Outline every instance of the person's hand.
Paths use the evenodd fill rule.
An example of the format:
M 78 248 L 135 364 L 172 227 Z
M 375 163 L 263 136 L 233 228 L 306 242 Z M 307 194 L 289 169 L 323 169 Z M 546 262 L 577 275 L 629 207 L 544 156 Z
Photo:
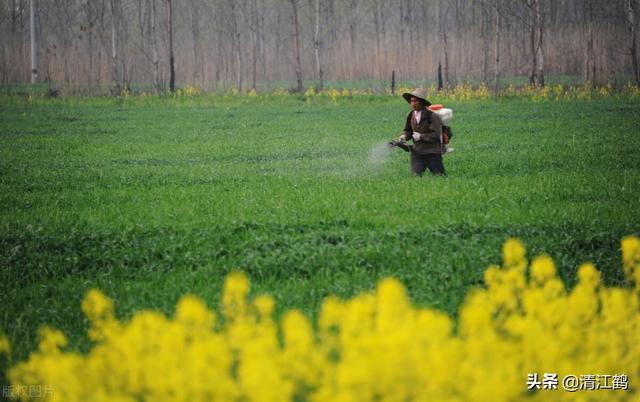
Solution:
M 419 141 L 421 138 L 421 134 L 416 132 L 413 132 L 413 136 L 412 137 L 414 141 Z
M 408 139 L 407 138 L 405 134 L 403 134 L 399 136 L 398 141 L 403 142 L 404 142 Z

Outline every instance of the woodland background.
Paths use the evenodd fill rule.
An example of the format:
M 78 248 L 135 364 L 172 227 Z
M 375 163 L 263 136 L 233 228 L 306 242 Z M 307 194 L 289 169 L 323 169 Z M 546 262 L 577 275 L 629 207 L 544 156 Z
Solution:
M 205 90 L 268 90 L 280 87 L 300 91 L 311 86 L 321 90 L 327 83 L 365 81 L 370 88 L 386 87 L 393 71 L 400 80 L 436 80 L 439 65 L 443 85 L 450 86 L 462 81 L 483 82 L 496 90 L 506 77 L 526 77 L 531 84 L 543 85 L 546 77 L 570 77 L 571 82 L 616 83 L 630 81 L 639 85 L 637 30 L 640 2 L 636 0 L 422 0 L 79 0 L 1 0 L 0 5 L 0 81 L 2 85 L 32 82 L 46 82 L 55 87 L 92 91 L 101 88 L 147 87 L 162 90 L 175 86 L 192 85 Z

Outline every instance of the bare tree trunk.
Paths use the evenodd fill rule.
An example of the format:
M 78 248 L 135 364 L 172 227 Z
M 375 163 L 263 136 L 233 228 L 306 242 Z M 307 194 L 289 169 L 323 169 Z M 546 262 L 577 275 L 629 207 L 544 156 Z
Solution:
M 396 83 L 395 74 L 395 70 L 392 70 L 391 83 L 391 94 L 394 95 L 395 95 Z
M 318 88 L 320 91 L 323 90 L 323 71 L 321 66 L 320 53 L 320 47 L 319 30 L 320 26 L 321 4 L 321 0 L 316 0 L 315 5 L 315 25 L 314 38 L 313 40 L 315 53 L 316 69 L 316 74 L 319 80 L 319 84 Z
M 31 40 L 31 83 L 34 84 L 37 82 L 38 74 L 38 41 L 37 32 L 36 17 L 37 7 L 36 0 L 31 0 L 30 6 Z
M 157 16 L 156 5 L 156 0 L 150 0 L 150 16 L 151 20 L 150 22 L 151 26 L 152 56 L 153 73 L 154 91 L 159 94 L 161 88 L 159 70 L 159 62 L 158 47 L 156 29 L 156 20 Z
M 25 25 L 24 10 L 23 5 L 21 0 L 19 6 L 18 16 L 19 22 L 18 40 L 19 54 L 20 55 L 19 62 L 19 71 L 26 70 L 26 66 L 25 62 L 27 58 L 27 51 L 25 45 L 24 47 Z M 27 76 L 23 75 L 21 79 L 28 80 Z M 27 75 L 30 76 L 30 74 Z
M 130 77 L 128 76 L 127 61 L 127 51 L 129 36 L 128 29 L 128 25 L 127 18 L 124 17 L 123 1 L 121 0 L 119 2 L 119 12 L 121 27 L 121 31 L 120 50 L 122 69 L 121 68 L 122 74 L 121 82 L 124 89 L 129 89 Z
M 446 31 L 445 25 L 448 14 L 448 10 L 444 12 L 444 15 L 442 15 L 443 4 L 443 0 L 440 0 L 439 11 L 439 16 L 438 21 L 440 29 L 440 33 L 444 55 L 444 81 L 446 86 L 449 87 L 450 83 L 449 70 L 449 62 L 448 47 Z
M 281 37 L 280 35 L 281 17 L 281 13 L 276 13 L 276 17 L 275 36 L 275 58 L 276 60 L 280 60 Z
M 104 64 L 103 61 L 107 57 L 108 51 L 105 38 L 105 7 L 104 0 L 100 2 L 100 7 L 96 16 L 96 21 L 97 27 L 96 31 L 97 35 L 100 45 L 98 53 L 98 61 L 97 65 L 95 81 L 98 86 L 102 83 L 102 68 Z
M 173 29 L 172 6 L 172 0 L 167 0 L 167 13 L 168 35 L 169 44 L 170 78 L 169 87 L 171 92 L 175 92 L 175 64 L 173 46 Z
M 235 33 L 235 47 L 236 51 L 237 71 L 236 79 L 237 85 L 237 89 L 240 93 L 242 91 L 243 79 L 242 71 L 243 69 L 243 61 L 241 47 L 241 36 L 239 31 Z
M 87 28 L 88 50 L 89 62 L 88 71 L 87 82 L 90 88 L 91 88 L 94 82 L 93 78 L 94 62 L 93 39 L 96 20 L 96 13 L 93 5 L 91 0 L 86 0 L 84 4 L 85 9 L 87 14 Z
M 485 85 L 488 79 L 489 51 L 489 15 L 488 6 L 483 0 L 481 3 L 481 12 L 482 18 L 481 29 L 481 33 L 483 45 L 482 73 L 482 81 Z
M 302 71 L 300 54 L 299 43 L 299 36 L 298 13 L 298 0 L 290 0 L 292 5 L 293 13 L 294 40 L 294 47 L 296 64 L 296 68 L 297 92 L 302 92 L 303 88 L 302 75 Z
M 110 0 L 111 14 L 111 29 L 112 33 L 111 38 L 112 77 L 112 91 L 114 95 L 120 93 L 119 75 L 118 71 L 117 48 L 117 35 L 118 17 L 116 0 Z
M 632 64 L 636 86 L 640 87 L 640 70 L 638 56 L 637 40 L 636 25 L 636 5 L 635 0 L 627 0 L 627 27 L 630 32 L 632 41 L 631 42 L 630 51 L 630 55 L 632 59 Z
M 147 15 L 145 14 L 146 10 L 146 7 L 143 7 L 143 0 L 138 0 L 137 6 L 138 10 L 138 24 L 140 39 L 139 44 L 140 42 L 140 52 L 143 56 L 147 54 L 145 50 L 146 47 L 145 34 L 147 26 L 146 21 Z
M 191 32 L 192 36 L 193 58 L 192 80 L 192 84 L 196 85 L 198 79 L 198 75 L 202 75 L 202 63 L 200 59 L 200 37 L 199 16 L 196 4 L 194 4 L 194 0 L 190 0 L 190 12 Z
M 233 0 L 231 2 L 232 22 L 234 45 L 236 57 L 237 66 L 236 67 L 236 77 L 237 89 L 240 93 L 242 90 L 242 80 L 243 64 L 241 44 L 241 33 L 239 27 L 239 23 L 236 11 L 236 2 Z
M 257 72 L 258 50 L 258 28 L 257 7 L 256 0 L 250 0 L 250 27 L 251 35 L 252 57 L 252 89 L 256 91 L 257 77 Z
M 357 58 L 356 38 L 357 36 L 357 0 L 350 0 L 349 5 L 349 36 L 350 54 L 353 61 L 352 65 L 358 63 Z M 353 79 L 353 67 L 350 71 L 352 76 L 349 78 Z
M 374 21 L 375 48 L 375 60 L 377 65 L 380 61 L 381 46 L 380 41 L 380 4 L 378 0 L 374 0 L 374 7 L 375 7 L 373 15 Z
M 450 85 L 449 62 L 448 45 L 446 29 L 443 26 L 442 31 L 442 36 L 444 52 L 444 77 L 446 85 L 448 88 Z
M 400 48 L 401 54 L 405 55 L 405 25 L 406 21 L 404 6 L 404 1 L 400 0 L 400 22 L 399 26 L 400 36 Z M 442 0 L 440 0 L 440 4 L 439 7 L 441 6 Z
M 537 36 L 536 50 L 537 54 L 536 74 L 538 81 L 538 86 L 545 86 L 544 73 L 544 47 L 543 49 L 544 40 L 543 36 L 544 32 L 544 16 L 541 10 L 540 4 L 541 0 L 535 0 L 536 25 L 536 29 L 538 33 Z
M 528 8 L 529 16 L 529 43 L 531 54 L 531 68 L 529 76 L 529 81 L 530 85 L 535 85 L 536 83 L 537 52 L 536 49 L 536 26 L 535 15 L 534 11 L 532 7 L 534 0 L 525 0 L 526 4 Z
M 18 20 L 18 16 L 16 4 L 16 0 L 11 0 L 11 32 L 15 34 L 17 30 L 16 28 Z
M 543 44 L 544 18 L 540 8 L 540 0 L 525 0 L 525 4 L 529 10 L 530 20 L 530 32 L 531 62 L 531 71 L 529 80 L 531 85 L 535 85 L 544 86 L 544 67 Z
M 265 29 L 266 10 L 265 1 L 260 2 L 261 9 L 259 14 L 260 16 L 260 28 L 258 33 L 259 43 L 261 62 L 261 76 L 263 80 L 267 80 L 267 40 L 265 34 Z
M 595 81 L 595 57 L 594 44 L 593 21 L 593 4 L 592 0 L 585 1 L 587 20 L 587 36 L 585 57 L 584 70 L 584 81 Z
M 500 33 L 501 35 L 500 26 L 500 11 L 498 3 L 498 0 L 494 0 L 495 26 L 495 36 L 494 49 L 495 55 L 494 82 L 493 86 L 496 93 L 499 91 L 500 63 Z
M 69 62 L 70 59 L 69 54 L 71 50 L 71 46 L 72 40 L 70 37 L 69 28 L 71 26 L 71 22 L 63 12 L 58 15 L 59 36 L 61 40 L 60 52 L 62 55 L 63 81 L 62 79 L 63 86 L 70 85 L 72 86 L 73 84 L 70 77 Z

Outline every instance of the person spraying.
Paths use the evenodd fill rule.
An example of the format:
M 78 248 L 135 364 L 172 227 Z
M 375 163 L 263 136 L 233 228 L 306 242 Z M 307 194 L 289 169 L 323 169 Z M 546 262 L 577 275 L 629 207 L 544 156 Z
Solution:
M 430 109 L 431 103 L 427 100 L 423 89 L 418 88 L 409 93 L 403 93 L 403 97 L 409 104 L 412 110 L 406 117 L 404 129 L 397 141 L 392 141 L 389 146 L 397 146 L 410 153 L 410 167 L 413 174 L 421 177 L 427 169 L 434 175 L 446 175 L 442 155 L 449 151 L 447 143 L 451 132 L 446 125 L 443 132 L 443 119 L 447 120 L 451 118 L 451 110 L 440 108 L 436 111 Z M 406 143 L 412 141 L 412 145 Z

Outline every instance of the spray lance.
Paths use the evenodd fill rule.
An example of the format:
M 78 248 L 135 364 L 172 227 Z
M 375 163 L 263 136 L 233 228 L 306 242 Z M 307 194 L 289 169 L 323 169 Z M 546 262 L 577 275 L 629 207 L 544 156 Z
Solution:
M 410 152 L 410 149 L 405 140 L 399 140 L 393 140 L 387 143 L 387 145 L 389 148 L 398 147 L 402 149 L 406 152 Z

